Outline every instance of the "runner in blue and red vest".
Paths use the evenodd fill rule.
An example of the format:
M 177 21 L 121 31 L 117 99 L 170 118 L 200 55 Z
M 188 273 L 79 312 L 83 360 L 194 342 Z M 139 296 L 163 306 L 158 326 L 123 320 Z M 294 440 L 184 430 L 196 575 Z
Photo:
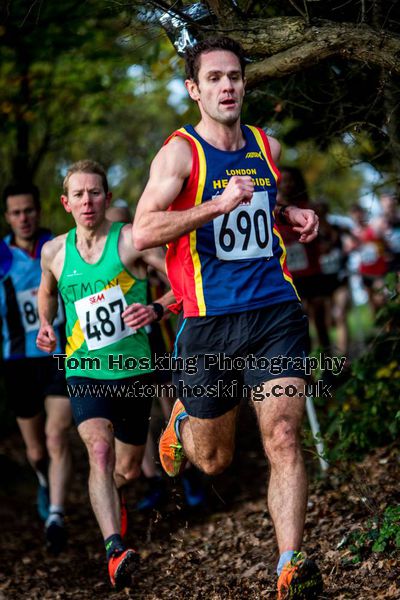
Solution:
M 139 202 L 133 228 L 135 244 L 138 250 L 168 243 L 167 270 L 178 306 L 183 312 L 175 343 L 175 357 L 182 360 L 174 378 L 181 400 L 176 401 L 167 427 L 160 440 L 160 460 L 170 477 L 180 473 L 187 458 L 207 474 L 216 474 L 225 469 L 232 460 L 239 401 L 250 387 L 264 446 L 271 468 L 268 497 L 269 510 L 273 520 L 279 548 L 278 579 L 278 598 L 314 598 L 322 588 L 321 575 L 315 563 L 300 553 L 307 500 L 307 482 L 298 434 L 304 410 L 304 370 L 292 359 L 306 355 L 308 348 L 308 325 L 285 261 L 286 251 L 274 218 L 287 221 L 298 234 L 300 243 L 312 241 L 317 235 L 318 219 L 313 211 L 290 206 L 276 210 L 276 196 L 279 174 L 276 164 L 280 151 L 280 144 L 258 128 L 241 124 L 240 117 L 245 85 L 243 49 L 229 38 L 212 38 L 197 44 L 186 53 L 186 87 L 192 100 L 198 104 L 202 120 L 195 126 L 186 126 L 172 135 L 153 161 L 149 181 Z M 265 363 L 273 359 L 286 359 L 282 371 L 278 374 Z M 195 374 L 184 367 L 187 359 L 196 360 Z M 277 398 L 273 392 L 275 384 L 282 386 L 282 393 Z M 288 397 L 288 384 L 295 390 L 295 397 Z

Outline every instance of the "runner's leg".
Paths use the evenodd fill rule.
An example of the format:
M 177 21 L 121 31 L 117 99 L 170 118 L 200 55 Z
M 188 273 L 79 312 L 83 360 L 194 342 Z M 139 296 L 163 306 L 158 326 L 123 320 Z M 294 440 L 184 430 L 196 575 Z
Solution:
M 47 417 L 45 429 L 46 433 L 46 442 L 48 453 L 50 458 L 49 471 L 50 499 L 52 505 L 63 506 L 65 502 L 66 491 L 71 472 L 71 454 L 68 439 L 68 430 L 71 424 L 71 411 L 69 398 L 64 396 L 48 396 L 45 401 Z
M 263 385 L 264 400 L 253 403 L 258 420 L 264 449 L 270 464 L 271 470 L 268 491 L 268 506 L 274 525 L 280 554 L 288 550 L 296 550 L 300 549 L 303 534 L 307 499 L 307 479 L 301 447 L 299 432 L 303 415 L 305 403 L 304 397 L 283 395 L 279 397 L 274 397 L 271 392 L 273 386 L 279 385 L 283 388 L 289 385 L 296 386 L 299 391 L 304 385 L 304 380 L 297 378 L 283 378 L 269 381 Z

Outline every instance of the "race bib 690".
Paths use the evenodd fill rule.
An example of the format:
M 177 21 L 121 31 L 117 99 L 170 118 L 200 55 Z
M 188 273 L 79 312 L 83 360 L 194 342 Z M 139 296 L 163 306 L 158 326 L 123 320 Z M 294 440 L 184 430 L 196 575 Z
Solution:
M 250 203 L 240 205 L 227 214 L 216 217 L 213 222 L 216 251 L 217 258 L 227 261 L 240 260 L 272 256 L 272 236 L 268 192 L 263 190 L 254 193 Z

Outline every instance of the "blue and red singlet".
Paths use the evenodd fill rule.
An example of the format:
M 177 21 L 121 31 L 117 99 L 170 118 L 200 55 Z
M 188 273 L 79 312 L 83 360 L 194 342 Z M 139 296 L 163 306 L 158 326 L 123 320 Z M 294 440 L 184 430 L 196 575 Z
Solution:
M 222 151 L 212 146 L 199 136 L 193 127 L 188 125 L 173 133 L 166 142 L 175 136 L 180 136 L 190 143 L 192 151 L 192 170 L 186 184 L 169 209 L 177 212 L 191 208 L 212 199 L 223 192 L 231 177 L 235 175 L 250 175 L 254 182 L 254 194 L 250 203 L 243 203 L 227 214 L 219 216 L 208 223 L 170 243 L 168 247 L 166 260 L 168 276 L 178 304 L 183 304 L 184 317 L 206 316 L 236 313 L 298 299 L 292 278 L 286 266 L 286 251 L 273 217 L 279 172 L 273 162 L 267 137 L 261 129 L 252 126 L 242 125 L 242 133 L 247 143 L 238 151 Z

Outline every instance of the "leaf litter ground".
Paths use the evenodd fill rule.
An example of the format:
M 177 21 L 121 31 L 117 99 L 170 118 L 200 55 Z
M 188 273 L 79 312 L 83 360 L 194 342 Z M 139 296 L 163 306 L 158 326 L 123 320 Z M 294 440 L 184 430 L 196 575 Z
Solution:
M 146 487 L 142 479 L 130 489 L 128 496 L 129 516 L 128 542 L 141 552 L 141 567 L 131 587 L 117 593 L 109 587 L 101 537 L 89 505 L 87 489 L 87 463 L 86 454 L 75 432 L 71 432 L 74 461 L 74 473 L 69 496 L 67 520 L 69 541 L 66 551 L 57 557 L 49 556 L 44 547 L 42 525 L 38 520 L 35 509 L 35 480 L 25 461 L 22 444 L 16 432 L 0 442 L 1 509 L 1 535 L 0 600 L 231 600 L 275 599 L 276 578 L 274 571 L 277 558 L 273 530 L 265 503 L 266 466 L 252 414 L 244 409 L 239 426 L 234 464 L 223 475 L 205 480 L 208 493 L 208 506 L 197 512 L 186 508 L 179 480 L 167 482 L 171 499 L 162 510 L 143 515 L 135 510 L 136 501 L 144 495 Z M 394 554 L 373 553 L 357 564 L 352 564 L 349 549 L 340 544 L 352 530 L 362 526 L 375 514 L 382 514 L 386 506 L 400 503 L 400 471 L 399 448 L 394 446 L 373 451 L 362 463 L 332 468 L 326 477 L 320 478 L 316 458 L 308 453 L 307 464 L 310 475 L 310 494 L 303 548 L 318 561 L 324 576 L 325 590 L 322 598 L 338 600 L 379 600 L 400 598 L 400 562 Z

